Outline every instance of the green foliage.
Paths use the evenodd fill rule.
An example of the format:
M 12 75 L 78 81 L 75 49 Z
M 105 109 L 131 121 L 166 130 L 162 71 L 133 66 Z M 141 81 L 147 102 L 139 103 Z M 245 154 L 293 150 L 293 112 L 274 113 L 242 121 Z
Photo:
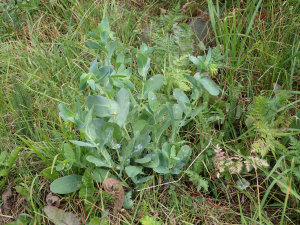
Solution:
M 54 193 L 64 194 L 73 192 L 79 190 L 81 186 L 82 181 L 82 177 L 81 175 L 73 174 L 71 175 L 65 176 L 57 179 L 51 183 L 50 190 Z
M 290 139 L 290 145 L 289 147 L 290 151 L 288 153 L 288 157 L 287 157 L 290 161 L 294 160 L 295 164 L 299 164 L 300 166 L 300 141 L 295 138 L 296 137 L 291 136 Z
M 190 37 L 194 34 L 191 29 L 188 25 L 183 23 L 179 25 L 178 22 L 182 21 L 186 16 L 182 15 L 181 9 L 179 4 L 171 10 L 165 15 L 161 15 L 157 20 L 151 20 L 151 32 L 153 38 L 153 42 L 155 46 L 154 56 L 156 61 L 159 66 L 161 62 L 165 64 L 164 68 L 159 68 L 160 70 L 164 69 L 164 75 L 165 77 L 164 84 L 167 88 L 167 93 L 170 94 L 172 88 L 178 88 L 183 91 L 188 91 L 192 88 L 188 81 L 183 75 L 185 73 L 189 75 L 190 71 L 186 69 L 188 64 L 188 54 L 192 53 L 193 45 L 193 39 Z
M 95 217 L 90 221 L 89 225 L 109 225 L 109 222 L 107 217 L 105 218 L 101 218 Z
M 203 153 L 195 162 L 192 167 L 192 171 L 193 171 L 198 174 L 202 173 L 203 172 L 205 167 L 204 165 L 204 161 L 206 157 Z
M 132 184 L 135 177 L 140 175 L 143 187 L 154 182 L 153 168 L 163 162 L 162 171 L 172 165 L 177 158 L 185 138 L 200 146 L 212 135 L 213 142 L 224 143 L 226 154 L 235 165 L 248 164 L 258 165 L 248 158 L 252 143 L 257 152 L 264 152 L 266 161 L 270 162 L 271 168 L 259 167 L 257 185 L 254 170 L 248 171 L 246 177 L 249 181 L 251 189 L 238 190 L 234 192 L 240 201 L 240 212 L 211 213 L 185 195 L 185 185 L 172 191 L 169 205 L 159 192 L 155 201 L 147 201 L 147 211 L 158 212 L 158 216 L 171 215 L 167 219 L 176 218 L 183 223 L 203 223 L 203 217 L 206 223 L 249 224 L 256 222 L 262 224 L 278 224 L 278 212 L 282 213 L 282 219 L 298 224 L 299 216 L 289 211 L 299 208 L 295 197 L 298 192 L 300 176 L 296 140 L 291 141 L 289 136 L 299 132 L 298 114 L 292 117 L 285 114 L 286 104 L 277 108 L 277 114 L 271 123 L 283 115 L 282 122 L 275 122 L 274 127 L 266 131 L 276 132 L 275 141 L 281 141 L 282 146 L 276 144 L 271 136 L 263 137 L 251 119 L 246 120 L 248 127 L 244 127 L 244 117 L 239 117 L 239 112 L 245 115 L 249 101 L 261 90 L 269 90 L 275 82 L 285 89 L 297 91 L 299 72 L 299 1 L 294 0 L 284 1 L 235 1 L 209 1 L 210 20 L 216 36 L 211 40 L 221 44 L 227 58 L 226 65 L 214 79 L 221 85 L 222 98 L 211 98 L 198 79 L 199 91 L 184 74 L 190 77 L 195 71 L 187 59 L 191 45 L 177 45 L 191 40 L 188 27 L 182 24 L 183 13 L 179 4 L 176 10 L 170 10 L 171 1 L 163 0 L 148 6 L 151 1 L 145 1 L 144 7 L 152 16 L 161 8 L 168 11 L 160 23 L 149 28 L 156 39 L 158 49 L 150 54 L 152 48 L 142 48 L 134 52 L 131 46 L 136 38 L 134 21 L 148 21 L 148 12 L 143 10 L 137 3 L 128 14 L 126 1 L 105 1 L 101 4 L 93 4 L 89 1 L 51 1 L 45 4 L 34 5 L 36 1 L 2 0 L 0 4 L 0 34 L 1 138 L 2 145 L 0 155 L 1 185 L 10 175 L 10 184 L 22 182 L 21 186 L 16 184 L 16 191 L 30 200 L 29 190 L 32 194 L 31 205 L 43 199 L 40 183 L 33 182 L 32 188 L 24 186 L 32 181 L 32 174 L 38 173 L 52 181 L 62 176 L 73 174 L 82 174 L 80 193 L 89 197 L 83 190 L 87 185 L 82 180 L 102 182 L 107 177 L 119 178 L 121 166 L 125 186 Z M 96 135 L 101 132 L 106 135 L 112 130 L 111 139 L 107 142 L 94 134 L 84 122 L 89 109 L 85 98 L 92 95 L 102 96 L 119 104 L 119 113 L 112 122 L 109 117 L 93 115 L 91 125 L 97 124 Z M 103 49 L 96 64 L 103 66 L 105 59 L 117 74 L 99 81 L 100 77 L 86 70 L 86 66 L 97 53 L 99 49 Z M 221 173 L 222 177 L 209 183 L 211 193 L 216 199 L 228 197 L 229 205 L 233 195 L 225 187 L 232 184 L 222 178 L 226 175 Z M 195 173 L 207 177 L 213 175 L 212 156 L 207 149 L 192 168 Z M 15 224 L 42 224 L 43 203 L 39 202 L 36 209 L 25 205 L 31 213 L 20 215 Z M 115 34 L 104 23 L 98 29 L 108 33 L 108 45 L 103 44 L 99 32 L 90 33 L 87 45 L 92 48 L 87 51 L 87 46 L 82 44 L 88 31 L 102 20 L 103 15 L 110 15 Z M 22 152 L 22 161 L 8 166 L 7 160 L 11 151 L 21 138 L 29 147 Z M 141 87 L 149 87 L 150 78 L 160 72 L 164 77 L 163 86 L 157 90 L 149 89 L 148 95 L 141 92 Z M 221 48 L 212 49 L 213 62 L 202 71 L 204 76 L 213 75 L 213 71 L 223 62 L 216 57 L 221 52 Z M 160 125 L 168 117 L 175 119 L 160 133 L 159 148 L 155 145 L 154 124 Z M 126 157 L 127 147 L 133 137 L 147 147 Z M 189 111 L 187 107 L 193 108 L 193 101 L 203 96 L 203 101 L 194 101 L 198 104 L 204 103 L 202 111 L 196 111 L 182 123 L 183 119 Z M 242 188 L 249 186 L 240 175 L 231 174 L 227 166 L 226 176 L 237 181 L 236 185 Z M 109 163 L 105 161 L 106 152 L 100 151 L 89 142 L 89 137 L 96 139 L 110 155 Z M 124 223 L 136 223 L 143 213 L 138 206 L 133 217 Z M 172 93 L 175 88 L 184 91 L 189 101 L 180 97 L 175 98 Z M 244 196 L 254 207 L 250 214 L 243 209 Z M 158 157 L 152 157 L 151 153 L 162 151 L 162 146 L 167 142 L 170 146 Z M 150 199 L 147 192 L 140 192 L 143 198 L 135 197 L 135 204 L 141 199 Z M 72 199 L 65 196 L 66 208 L 72 208 Z M 58 117 L 57 107 L 58 103 L 64 103 L 60 107 L 61 115 L 66 114 L 66 118 Z M 83 72 L 80 87 L 81 91 L 76 90 L 77 80 Z M 199 3 L 189 1 L 191 7 L 199 8 Z M 285 126 L 294 117 L 295 126 Z M 81 212 L 84 220 L 85 215 L 92 219 L 94 215 Z M 118 37 L 125 40 L 123 44 L 117 41 L 110 45 Z M 94 107 L 95 112 L 104 115 L 100 108 Z M 258 192 L 251 190 L 258 185 L 262 191 Z M 130 104 L 121 106 L 128 97 Z M 238 147 L 241 151 L 238 158 L 235 152 Z M 275 207 L 279 208 L 275 213 L 269 214 Z M 94 192 L 94 199 L 101 200 Z M 95 217 L 95 225 L 101 220 Z M 176 155 L 171 151 L 175 145 Z M 42 161 L 37 162 L 36 153 Z M 135 167 L 139 173 L 134 177 Z M 75 95 L 79 103 L 76 108 Z M 193 149 L 192 160 L 197 149 Z M 104 91 L 97 89 L 97 83 Z M 201 59 L 204 63 L 207 54 Z M 128 92 L 120 91 L 124 87 Z M 234 222 L 228 219 L 233 216 Z M 168 125 L 168 119 L 163 125 Z M 281 188 L 275 186 L 281 183 Z
M 19 83 L 15 83 L 14 86 L 14 91 L 10 100 L 13 107 L 14 114 L 17 121 L 18 127 L 17 125 L 18 133 L 20 134 L 29 136 L 32 131 L 33 124 L 32 111 L 32 106 L 30 93 L 26 90 L 24 86 Z
M 4 186 L 5 184 L 10 171 L 13 167 L 15 162 L 18 158 L 18 155 L 21 149 L 21 147 L 16 147 L 9 153 L 6 151 L 1 152 L 0 157 L 0 175 L 1 179 L 0 186 L 0 191 Z
M 274 96 L 273 98 L 263 96 L 255 97 L 252 105 L 249 106 L 248 119 L 246 123 L 249 128 L 253 126 L 256 132 L 259 136 L 252 145 L 252 152 L 257 152 L 264 156 L 270 151 L 275 152 L 275 147 L 285 151 L 287 149 L 275 138 L 284 136 L 284 133 L 280 132 L 281 127 L 284 123 L 286 118 L 284 112 L 278 113 L 279 109 L 286 108 L 286 105 L 290 96 L 287 92 L 282 91 Z
M 155 218 L 147 216 L 142 217 L 144 218 L 139 219 L 139 223 L 140 221 L 142 225 L 160 225 L 164 223 L 161 221 L 157 221 Z
M 171 32 L 172 29 L 174 24 L 182 21 L 182 20 L 187 18 L 188 17 L 182 14 L 182 10 L 179 3 L 175 7 L 170 10 L 167 14 L 163 15 L 162 15 L 156 20 L 152 20 L 151 23 L 155 32 L 159 32 L 163 33 L 164 31 L 167 32 Z
M 92 213 L 90 212 L 95 202 L 94 197 L 93 199 L 94 191 L 94 185 L 92 173 L 90 168 L 89 168 L 87 169 L 86 169 L 82 177 L 82 184 L 80 187 L 79 193 L 79 197 L 85 200 L 84 202 L 85 206 L 85 212 L 88 213 Z
M 197 187 L 197 192 L 198 192 L 202 189 L 203 189 L 205 193 L 206 192 L 208 191 L 208 181 L 207 181 L 202 178 L 203 177 L 199 175 L 193 171 L 185 171 L 184 173 L 188 175 L 189 176 L 189 180 L 193 182 Z
M 15 28 L 20 26 L 25 23 L 25 21 L 21 19 L 21 17 L 22 11 L 31 12 L 39 8 L 40 0 L 32 0 L 28 1 L 22 0 L 7 0 L 5 1 L 1 1 L 0 4 L 0 12 L 1 10 L 0 19 L 0 28 L 1 34 L 5 34 L 0 36 L 0 40 L 10 34 L 13 34 Z
M 131 200 L 132 196 L 132 192 L 130 190 L 129 192 L 125 194 L 124 198 L 123 207 L 126 209 L 131 209 L 133 206 L 133 201 Z
M 105 175 L 111 173 L 123 181 L 123 185 L 129 185 L 123 180 L 125 174 L 137 187 L 152 179 L 151 169 L 160 174 L 178 174 L 185 165 L 191 154 L 191 147 L 175 142 L 175 138 L 180 128 L 200 113 L 202 108 L 191 104 L 189 98 L 179 89 L 173 90 L 173 95 L 178 104 L 167 102 L 161 105 L 156 95 L 164 81 L 164 76 L 157 74 L 147 79 L 150 66 L 150 59 L 148 55 L 154 50 L 143 44 L 139 51 L 135 48 L 138 68 L 137 72 L 142 78 L 141 87 L 135 87 L 131 81 L 131 69 L 124 66 L 125 59 L 122 54 L 115 56 L 116 44 L 119 40 L 114 40 L 106 17 L 92 34 L 96 41 L 90 41 L 86 43 L 90 48 L 102 50 L 106 55 L 106 59 L 99 68 L 97 59 L 92 62 L 88 73 L 84 73 L 80 78 L 80 90 L 90 88 L 90 92 L 85 101 L 86 106 L 84 112 L 78 100 L 75 112 L 69 109 L 63 104 L 59 104 L 60 115 L 66 123 L 71 123 L 80 133 L 80 140 L 68 140 L 76 146 L 76 153 L 68 143 L 63 145 L 62 160 L 58 162 L 56 169 L 60 171 L 72 171 L 73 167 L 85 168 L 84 177 L 97 177 L 96 181 L 104 179 Z M 55 193 L 66 193 L 65 187 L 56 184 L 58 181 L 61 185 L 68 178 L 64 177 L 54 181 L 51 186 L 51 190 Z M 80 175 L 68 175 L 77 177 L 70 187 L 70 192 L 76 190 Z M 136 100 L 133 95 L 133 91 L 138 92 Z M 103 176 L 95 168 L 101 168 Z M 128 207 L 133 203 L 125 201 Z M 87 175 L 95 172 L 99 175 Z M 87 185 L 84 180 L 82 188 Z M 167 133 L 170 128 L 171 133 Z

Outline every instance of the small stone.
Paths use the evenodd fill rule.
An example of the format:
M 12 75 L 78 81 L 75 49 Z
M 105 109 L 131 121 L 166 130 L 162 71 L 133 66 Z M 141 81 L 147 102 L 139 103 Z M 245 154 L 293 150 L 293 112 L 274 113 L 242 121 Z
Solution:
M 210 26 L 210 22 L 207 20 L 202 20 L 201 16 L 195 18 L 190 22 L 189 26 L 193 29 L 192 30 L 195 34 L 194 40 L 196 45 L 197 45 L 201 42 L 203 42 L 205 46 L 207 44 L 209 37 L 208 31 Z

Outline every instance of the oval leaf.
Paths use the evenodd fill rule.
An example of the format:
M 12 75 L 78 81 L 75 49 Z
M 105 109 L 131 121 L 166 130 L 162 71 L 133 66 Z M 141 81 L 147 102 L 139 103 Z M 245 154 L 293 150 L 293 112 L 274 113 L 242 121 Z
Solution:
M 143 168 L 142 166 L 129 166 L 125 167 L 126 174 L 130 177 L 134 177 L 138 174 L 141 173 L 141 172 Z
M 147 85 L 144 85 L 140 92 L 139 91 L 138 98 L 140 99 L 144 99 L 148 98 L 148 95 L 150 91 L 155 92 L 160 88 L 163 83 L 164 79 L 165 78 L 161 75 L 156 75 L 152 77 L 147 81 Z
M 148 97 L 149 105 L 152 111 L 156 111 L 156 110 L 158 107 L 158 103 L 156 95 L 151 91 L 150 91 L 148 95 Z
M 59 194 L 64 194 L 71 193 L 75 191 L 79 190 L 82 183 L 82 177 L 81 175 L 73 174 L 74 175 L 70 175 L 63 177 L 59 178 L 55 180 L 51 183 L 50 188 L 51 192 Z
M 117 124 L 121 127 L 125 122 L 129 112 L 130 103 L 130 99 L 128 91 L 124 88 L 120 88 L 122 89 L 117 93 L 115 101 L 119 104 L 120 109 L 118 114 L 115 116 L 115 120 Z
M 114 128 L 113 129 L 113 132 L 112 137 L 116 139 L 121 139 L 123 137 L 123 133 L 120 127 L 117 123 L 113 123 L 109 122 L 105 124 L 103 128 L 104 131 L 110 127 Z
M 88 96 L 86 100 L 87 106 L 90 110 L 94 105 L 93 114 L 100 117 L 110 117 L 115 115 L 119 113 L 119 105 L 117 102 L 113 100 L 109 100 L 105 97 L 97 95 L 90 95 L 92 96 Z
M 209 78 L 205 76 L 202 76 L 200 80 L 201 84 L 203 85 L 205 89 L 209 91 L 210 94 L 215 96 L 219 94 L 219 89 L 217 85 L 216 85 L 214 81 Z

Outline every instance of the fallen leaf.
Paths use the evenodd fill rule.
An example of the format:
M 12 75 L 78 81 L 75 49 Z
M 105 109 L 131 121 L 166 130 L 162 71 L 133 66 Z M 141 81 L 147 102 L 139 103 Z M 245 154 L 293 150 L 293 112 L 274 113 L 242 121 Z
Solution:
M 46 215 L 47 215 L 51 222 L 52 222 L 56 225 L 67 225 L 65 224 L 72 225 L 81 225 L 80 219 L 78 219 L 76 215 L 74 213 L 70 212 L 66 212 L 53 206 L 49 206 L 49 205 L 44 208 L 44 211 Z
M 1 207 L 4 213 L 8 213 L 11 209 L 14 202 L 14 196 L 12 191 L 10 190 L 5 190 L 2 195 L 1 199 L 3 203 L 2 207 Z
M 162 9 L 164 8 L 159 8 L 161 13 L 161 15 L 165 15 L 167 11 L 168 10 Z
M 52 192 L 50 192 L 46 197 L 46 199 L 47 205 L 57 207 L 57 209 L 60 205 L 60 198 L 57 196 L 52 194 Z

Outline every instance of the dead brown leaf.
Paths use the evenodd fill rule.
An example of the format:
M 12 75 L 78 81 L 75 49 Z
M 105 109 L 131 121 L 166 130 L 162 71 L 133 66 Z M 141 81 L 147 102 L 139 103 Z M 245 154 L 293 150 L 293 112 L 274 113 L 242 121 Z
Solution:
M 54 193 L 50 192 L 46 197 L 46 199 L 47 205 L 57 207 L 57 209 L 60 205 L 60 198 L 57 196 L 52 194 Z

